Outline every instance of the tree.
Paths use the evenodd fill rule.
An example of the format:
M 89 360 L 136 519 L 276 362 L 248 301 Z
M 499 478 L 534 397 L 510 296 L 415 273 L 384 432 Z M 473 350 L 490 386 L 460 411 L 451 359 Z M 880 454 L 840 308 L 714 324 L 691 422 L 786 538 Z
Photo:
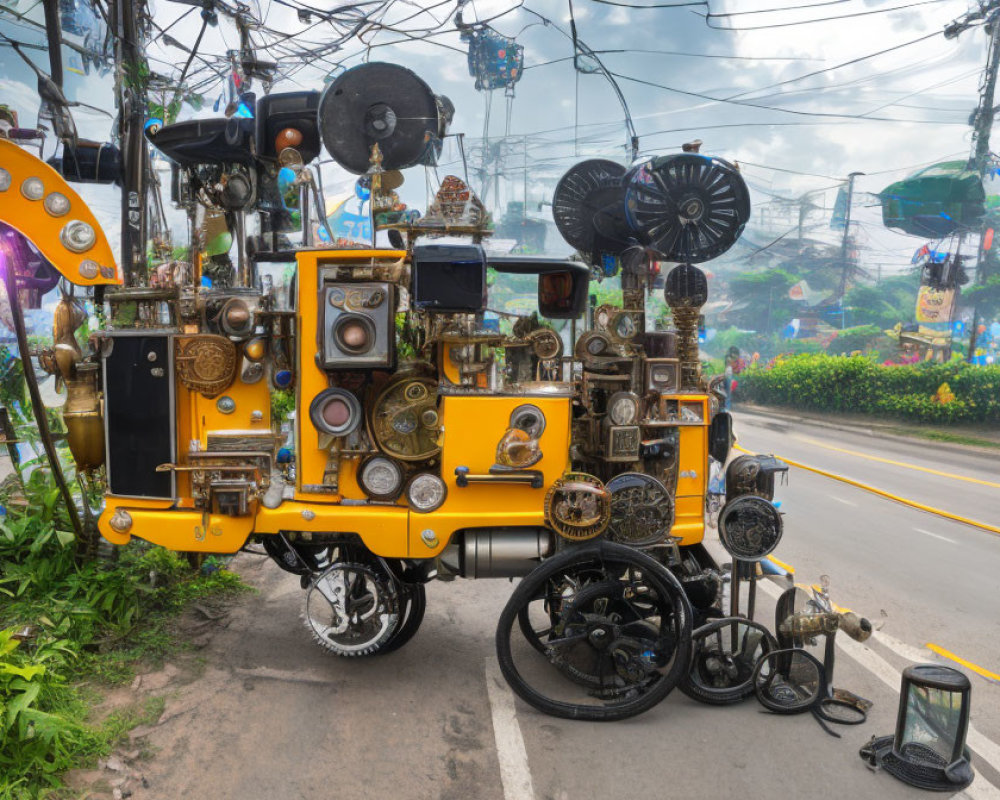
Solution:
M 746 273 L 734 276 L 729 281 L 729 294 L 734 303 L 735 309 L 730 315 L 737 326 L 769 333 L 783 328 L 794 315 L 796 306 L 788 295 L 789 289 L 798 281 L 798 277 L 780 268 L 772 268 L 760 272 Z

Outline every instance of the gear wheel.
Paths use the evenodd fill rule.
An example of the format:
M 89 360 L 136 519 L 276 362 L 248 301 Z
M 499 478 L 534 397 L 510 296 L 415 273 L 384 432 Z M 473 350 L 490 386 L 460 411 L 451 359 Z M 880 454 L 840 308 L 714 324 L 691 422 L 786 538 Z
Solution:
M 397 631 L 400 613 L 400 598 L 392 576 L 380 569 L 364 564 L 341 562 L 331 566 L 314 579 L 306 592 L 303 611 L 303 621 L 319 645 L 333 654 L 344 657 L 372 656 L 386 646 Z

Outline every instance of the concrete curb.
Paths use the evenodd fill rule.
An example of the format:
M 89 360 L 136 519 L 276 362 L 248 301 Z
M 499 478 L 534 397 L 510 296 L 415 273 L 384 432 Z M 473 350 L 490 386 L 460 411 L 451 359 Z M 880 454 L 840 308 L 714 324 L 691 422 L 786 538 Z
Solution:
M 910 436 L 888 432 L 881 425 L 868 426 L 845 420 L 839 420 L 835 422 L 795 413 L 783 408 L 758 406 L 746 404 L 735 404 L 733 411 L 780 421 L 797 423 L 835 430 L 845 430 L 883 439 L 912 444 L 916 443 L 933 445 L 940 449 L 960 454 L 988 455 L 995 458 L 998 454 L 998 450 L 987 446 L 969 445 L 914 436 Z

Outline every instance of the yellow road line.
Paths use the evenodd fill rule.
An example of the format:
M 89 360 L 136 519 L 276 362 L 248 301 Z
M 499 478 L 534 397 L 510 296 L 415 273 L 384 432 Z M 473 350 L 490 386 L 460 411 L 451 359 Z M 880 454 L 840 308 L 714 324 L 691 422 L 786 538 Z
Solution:
M 951 660 L 984 677 L 990 680 L 1000 682 L 1000 674 L 992 672 L 964 659 L 933 643 L 926 643 L 925 646 L 933 652 L 947 659 Z
M 935 508 L 915 501 L 831 472 L 797 462 L 780 455 L 775 456 L 782 461 L 792 466 L 810 471 L 828 478 L 840 481 L 919 510 L 969 525 L 996 534 L 1000 535 L 1000 527 L 978 521 L 940 509 Z M 734 445 L 735 449 L 746 453 L 754 454 L 739 445 Z
M 781 561 L 772 555 L 770 555 L 766 558 L 777 566 L 782 569 L 790 573 L 794 574 L 795 570 L 792 566 L 786 563 Z
M 801 441 L 833 451 L 863 458 L 873 461 L 901 467 L 939 476 L 987 486 L 994 488 L 1000 488 L 1000 483 L 979 479 L 942 471 L 917 465 L 876 456 L 844 448 L 833 446 L 812 438 L 796 435 L 795 438 Z

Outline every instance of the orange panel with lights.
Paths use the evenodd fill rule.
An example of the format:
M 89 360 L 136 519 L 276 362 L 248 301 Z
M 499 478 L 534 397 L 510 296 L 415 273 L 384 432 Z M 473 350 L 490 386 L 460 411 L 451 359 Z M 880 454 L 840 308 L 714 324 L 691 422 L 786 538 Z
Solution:
M 83 286 L 100 285 L 116 285 L 121 283 L 111 247 L 95 216 L 80 197 L 57 171 L 27 151 L 7 140 L 0 139 L 0 220 L 18 231 L 33 244 L 70 283 Z

